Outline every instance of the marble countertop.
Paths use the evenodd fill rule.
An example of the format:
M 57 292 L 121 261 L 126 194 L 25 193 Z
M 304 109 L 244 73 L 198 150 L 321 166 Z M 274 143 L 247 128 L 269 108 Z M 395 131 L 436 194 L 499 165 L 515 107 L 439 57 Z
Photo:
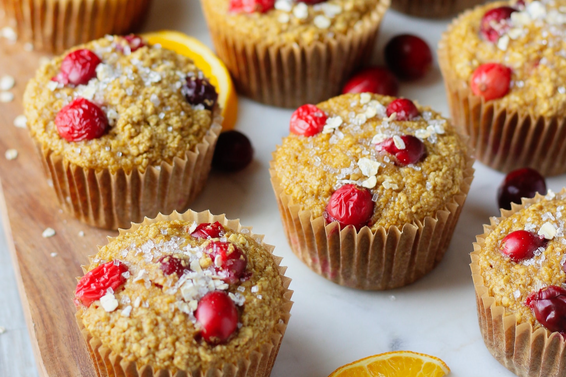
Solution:
M 443 359 L 452 370 L 452 377 L 514 376 L 490 356 L 483 343 L 477 322 L 475 298 L 469 267 L 469 253 L 476 235 L 482 232 L 482 224 L 487 223 L 489 216 L 498 215 L 495 194 L 504 175 L 476 163 L 476 177 L 449 249 L 443 261 L 433 272 L 411 286 L 387 292 L 362 292 L 338 286 L 313 273 L 294 256 L 285 238 L 269 179 L 268 169 L 271 153 L 288 131 L 288 122 L 292 111 L 269 107 L 241 98 L 237 128 L 249 136 L 255 148 L 255 160 L 246 170 L 235 174 L 212 174 L 205 191 L 192 206 L 195 211 L 209 209 L 215 214 L 226 213 L 229 218 L 240 218 L 243 224 L 253 226 L 256 233 L 265 234 L 265 241 L 276 246 L 275 253 L 283 257 L 283 265 L 290 266 L 287 273 L 293 280 L 291 287 L 294 291 L 292 316 L 272 374 L 276 377 L 292 376 L 299 377 L 326 376 L 339 366 L 370 355 L 395 350 L 410 350 L 434 355 Z M 0 335 L 0 376 L 33 377 L 37 374 L 4 234 L 0 234 L 0 323 L 7 331 Z M 196 37 L 211 45 L 198 0 L 161 0 L 155 2 L 145 30 L 175 29 Z M 434 49 L 449 20 L 431 21 L 410 18 L 391 11 L 385 17 L 376 51 L 375 62 L 382 62 L 381 52 L 384 44 L 394 35 L 406 32 L 421 35 Z M 418 100 L 421 104 L 429 105 L 447 115 L 448 111 L 440 70 L 436 67 L 423 81 L 402 85 L 400 95 Z M 558 192 L 566 183 L 566 176 L 547 180 L 550 189 Z

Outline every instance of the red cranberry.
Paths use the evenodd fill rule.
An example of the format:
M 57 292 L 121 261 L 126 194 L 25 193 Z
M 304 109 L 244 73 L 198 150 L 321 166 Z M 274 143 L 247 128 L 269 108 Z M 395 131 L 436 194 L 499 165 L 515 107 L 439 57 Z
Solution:
M 248 166 L 253 159 L 254 150 L 249 139 L 243 134 L 234 130 L 221 133 L 218 139 L 213 158 L 212 165 L 215 169 L 228 172 L 233 172 L 241 170 Z
M 426 155 L 426 148 L 423 142 L 415 136 L 409 135 L 400 136 L 405 148 L 400 148 L 395 142 L 395 138 L 389 138 L 378 144 L 376 146 L 377 151 L 384 151 L 394 157 L 396 163 L 401 166 L 417 163 Z
M 234 13 L 253 13 L 255 12 L 264 13 L 274 8 L 275 0 L 230 0 L 229 7 L 229 12 Z
M 545 327 L 549 330 L 564 333 L 566 332 L 566 290 L 557 286 L 550 286 L 530 294 L 526 299 L 525 304 L 532 309 L 537 320 Z
M 373 67 L 362 70 L 350 78 L 343 88 L 342 94 L 351 93 L 372 93 L 390 96 L 397 96 L 399 85 L 397 78 L 386 68 L 380 67 Z
M 512 71 L 511 69 L 501 64 L 495 63 L 487 63 L 479 66 L 474 72 L 471 79 L 471 91 L 477 96 L 481 96 L 487 101 L 504 97 L 508 93 L 510 86 Z
M 522 168 L 513 171 L 507 174 L 504 180 L 499 187 L 497 195 L 499 207 L 504 209 L 511 210 L 511 203 L 521 204 L 521 198 L 533 198 L 537 192 L 544 195 L 547 191 L 547 189 L 544 177 L 535 170 L 530 168 Z
M 179 278 L 183 275 L 186 270 L 189 270 L 189 266 L 187 266 L 185 261 L 179 258 L 169 255 L 161 257 L 158 261 L 160 265 L 161 270 L 163 271 L 164 275 L 168 276 L 173 274 L 177 274 Z
M 522 230 L 518 230 L 509 234 L 503 239 L 500 247 L 500 251 L 507 256 L 514 262 L 519 262 L 523 260 L 532 258 L 535 252 L 539 247 L 543 247 L 547 241 L 542 237 L 528 231 Z
M 123 38 L 126 42 L 129 48 L 131 53 L 132 53 L 139 49 L 140 48 L 147 46 L 146 45 L 143 39 L 139 36 L 134 34 L 130 34 L 123 37 Z M 116 47 L 118 51 L 123 52 L 124 52 L 124 47 L 123 45 L 119 43 Z
M 78 306 L 79 303 L 88 307 L 95 301 L 104 296 L 109 288 L 115 290 L 127 281 L 123 274 L 128 271 L 128 267 L 122 263 L 117 261 L 111 261 L 99 266 L 85 274 L 80 280 L 76 287 L 75 300 Z
M 184 91 L 185 96 L 188 102 L 192 105 L 197 105 L 201 104 L 208 110 L 212 110 L 216 103 L 218 98 L 218 94 L 215 87 L 210 83 L 208 79 L 204 78 L 191 77 L 187 77 L 186 84 Z
M 290 132 L 291 132 L 297 135 L 307 136 L 314 136 L 322 131 L 327 120 L 327 115 L 315 105 L 307 104 L 300 107 L 292 114 L 290 122 Z
M 229 284 L 233 284 L 237 282 L 243 274 L 247 265 L 247 259 L 243 252 L 233 244 L 225 242 L 213 241 L 206 247 L 206 251 L 213 261 L 213 264 L 218 275 L 222 277 L 225 282 Z
M 496 42 L 500 36 L 510 28 L 508 21 L 511 17 L 511 13 L 518 11 L 510 6 L 504 6 L 496 8 L 490 10 L 485 13 L 481 21 L 480 32 L 483 38 L 491 42 Z
M 389 41 L 385 48 L 385 59 L 388 66 L 395 75 L 401 79 L 406 80 L 415 80 L 424 77 L 432 66 L 433 59 L 431 51 L 427 43 L 419 37 L 409 34 L 397 35 Z
M 387 116 L 390 117 L 394 112 L 396 115 L 396 120 L 404 121 L 408 121 L 412 120 L 420 115 L 419 111 L 412 101 L 404 98 L 400 98 L 393 101 L 387 106 L 386 111 Z
M 227 294 L 221 291 L 215 291 L 207 294 L 199 301 L 198 306 L 195 312 L 195 316 L 202 327 L 202 335 L 206 342 L 215 345 L 225 343 L 237 328 L 238 322 L 238 312 L 234 303 Z
M 76 141 L 89 140 L 101 137 L 108 126 L 108 121 L 106 115 L 102 109 L 95 104 L 83 98 L 77 98 L 69 104 L 62 108 L 56 116 L 55 122 L 59 135 L 70 142 Z
M 199 239 L 218 238 L 225 234 L 224 227 L 218 222 L 213 223 L 203 223 L 199 224 L 196 228 L 191 234 L 191 236 Z
M 78 85 L 87 84 L 92 78 L 96 77 L 96 68 L 101 62 L 100 58 L 93 52 L 87 49 L 79 49 L 81 50 L 76 50 L 68 54 L 63 60 L 61 66 L 60 71 L 52 80 L 65 85 L 69 84 Z
M 328 224 L 336 220 L 343 228 L 350 225 L 354 226 L 358 231 L 369 222 L 373 214 L 374 205 L 370 191 L 364 188 L 359 188 L 351 183 L 343 186 L 333 193 L 327 205 L 323 216 Z

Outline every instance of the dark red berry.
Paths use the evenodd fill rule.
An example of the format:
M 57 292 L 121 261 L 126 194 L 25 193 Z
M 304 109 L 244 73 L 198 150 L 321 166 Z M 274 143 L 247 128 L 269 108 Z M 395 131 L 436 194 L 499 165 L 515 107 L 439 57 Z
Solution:
M 253 13 L 255 12 L 264 13 L 274 8 L 275 0 L 230 0 L 229 7 L 229 12 L 234 13 Z
M 99 106 L 83 98 L 77 98 L 69 104 L 62 108 L 56 116 L 55 122 L 59 135 L 68 141 L 73 142 L 98 138 L 102 136 L 108 126 L 108 121 L 105 113 Z
M 501 64 L 495 63 L 487 63 L 479 66 L 474 72 L 471 79 L 471 91 L 477 96 L 481 96 L 487 101 L 504 97 L 509 91 L 512 73 L 511 69 Z
M 342 94 L 353 93 L 372 93 L 390 96 L 397 96 L 399 88 L 399 84 L 397 78 L 387 68 L 381 67 L 373 67 L 362 70 L 350 78 L 343 88 Z
M 215 169 L 228 172 L 233 172 L 241 170 L 248 166 L 253 159 L 254 150 L 250 141 L 245 135 L 235 130 L 232 130 L 221 133 L 218 139 L 213 158 L 212 165 Z
M 164 275 L 168 276 L 173 274 L 177 274 L 179 278 L 183 275 L 186 270 L 189 270 L 189 267 L 185 261 L 179 258 L 175 257 L 171 255 L 167 255 L 162 257 L 157 261 L 160 265 L 161 270 L 163 271 Z
M 115 290 L 124 283 L 125 283 L 126 279 L 122 274 L 128 271 L 127 266 L 118 261 L 112 261 L 101 265 L 90 271 L 81 278 L 76 288 L 75 297 L 75 302 L 84 305 L 88 307 L 95 301 L 99 299 L 106 294 L 109 288 Z
M 496 8 L 490 10 L 485 13 L 481 21 L 480 28 L 480 32 L 483 38 L 491 42 L 496 42 L 510 27 L 508 20 L 511 18 L 511 14 L 517 11 L 516 9 L 508 6 L 504 6 Z
M 187 100 L 191 105 L 197 105 L 201 104 L 208 110 L 212 110 L 216 103 L 218 98 L 218 94 L 215 87 L 210 83 L 208 79 L 204 78 L 191 77 L 187 77 L 186 85 L 184 89 L 184 93 Z
M 96 77 L 96 68 L 101 62 L 100 58 L 93 52 L 87 49 L 80 49 L 72 52 L 65 56 L 61 65 L 60 71 L 52 80 L 65 85 L 69 84 L 76 85 L 83 85 L 88 83 L 92 78 Z
M 222 277 L 225 282 L 229 284 L 233 284 L 239 281 L 245 270 L 247 265 L 247 259 L 241 250 L 231 243 L 216 241 L 212 241 L 206 248 L 205 252 L 209 255 L 213 262 L 213 265 L 218 275 Z
M 327 223 L 337 221 L 343 228 L 350 225 L 354 226 L 358 230 L 367 225 L 373 215 L 374 205 L 370 191 L 364 188 L 360 188 L 352 184 L 348 184 L 341 187 L 332 194 L 324 212 L 324 217 Z
M 431 51 L 427 43 L 419 37 L 409 34 L 397 35 L 389 41 L 385 48 L 385 59 L 389 68 L 399 78 L 405 80 L 415 80 L 424 77 L 431 68 L 433 60 Z
M 511 210 L 511 203 L 521 204 L 521 198 L 533 198 L 537 192 L 543 195 L 545 195 L 547 191 L 546 183 L 544 177 L 535 170 L 530 168 L 522 168 L 513 171 L 507 174 L 504 180 L 499 187 L 497 194 L 499 207 L 504 209 Z
M 301 106 L 292 114 L 290 122 L 290 132 L 299 135 L 310 137 L 322 132 L 322 131 L 327 120 L 327 115 L 315 105 L 307 104 Z
M 197 238 L 202 239 L 215 238 L 219 238 L 225 234 L 225 230 L 223 226 L 218 222 L 213 223 L 203 223 L 199 224 L 196 228 L 191 234 L 191 236 Z
M 565 333 L 566 331 L 566 289 L 556 286 L 549 286 L 531 294 L 526 299 L 525 304 L 532 309 L 537 320 L 546 328 L 551 331 Z
M 419 162 L 426 155 L 426 147 L 422 141 L 416 137 L 411 135 L 401 135 L 400 140 L 393 138 L 389 138 L 376 145 L 376 150 L 379 152 L 385 152 L 391 155 L 399 166 L 405 166 Z
M 116 47 L 118 51 L 123 52 L 125 52 L 123 47 L 128 46 L 129 48 L 129 52 L 133 53 L 134 52 L 140 48 L 147 46 L 143 39 L 139 36 L 134 34 L 130 34 L 123 37 L 125 43 L 123 43 L 119 42 Z
M 500 251 L 507 256 L 514 262 L 519 262 L 523 260 L 532 258 L 535 252 L 539 247 L 543 247 L 547 242 L 545 238 L 531 232 L 523 230 L 518 230 L 507 235 L 501 242 Z
M 396 115 L 396 120 L 405 121 L 409 121 L 414 119 L 420 115 L 420 112 L 412 101 L 404 98 L 400 98 L 393 101 L 387 106 L 386 111 L 387 116 L 390 117 L 394 112 Z
M 202 327 L 202 336 L 206 342 L 215 345 L 225 343 L 237 328 L 238 322 L 238 312 L 234 303 L 227 294 L 221 291 L 215 291 L 207 294 L 199 301 L 198 306 L 195 312 L 195 316 Z

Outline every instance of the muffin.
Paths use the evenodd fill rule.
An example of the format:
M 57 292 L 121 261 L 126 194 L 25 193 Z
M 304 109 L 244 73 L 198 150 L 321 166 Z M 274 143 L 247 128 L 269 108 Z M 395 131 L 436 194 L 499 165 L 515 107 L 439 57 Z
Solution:
M 59 53 L 74 46 L 102 37 L 108 34 L 126 34 L 138 30 L 145 19 L 151 4 L 151 0 L 76 0 L 72 1 L 56 0 L 3 0 L 0 4 L 0 8 L 4 11 L 5 21 L 17 31 L 19 40 L 33 44 L 34 48 L 42 51 Z
M 415 17 L 436 18 L 443 18 L 451 16 L 479 4 L 486 2 L 486 0 L 392 0 L 391 7 L 398 11 Z
M 432 270 L 441 260 L 448 247 L 473 177 L 473 160 L 465 143 L 448 121 L 429 108 L 417 106 L 409 100 L 364 93 L 343 95 L 316 105 L 303 105 L 293 114 L 290 125 L 291 133 L 274 152 L 270 170 L 271 178 L 286 235 L 294 253 L 315 272 L 340 285 L 367 290 L 382 290 L 400 287 L 412 283 Z
M 273 247 L 262 243 L 262 236 L 254 235 L 249 228 L 240 226 L 239 220 L 228 220 L 223 216 L 214 216 L 207 212 L 197 213 L 190 211 L 184 214 L 160 215 L 155 219 L 136 224 L 102 247 L 85 268 L 85 276 L 80 279 L 76 289 L 77 320 L 96 364 L 100 366 L 103 375 L 152 376 L 269 376 L 290 316 L 292 292 L 287 289 L 291 280 L 284 276 L 285 268 L 279 266 L 281 259 L 272 255 Z
M 293 0 L 246 1 L 236 0 L 201 0 L 205 15 L 216 51 L 231 73 L 239 92 L 257 101 L 274 106 L 295 108 L 305 103 L 318 103 L 340 93 L 342 86 L 354 70 L 371 57 L 380 23 L 391 0 L 331 0 L 320 2 L 300 2 Z
M 566 299 L 565 280 L 566 242 L 562 217 L 566 203 L 566 189 L 557 195 L 549 191 L 546 196 L 538 195 L 532 199 L 523 199 L 523 205 L 513 204 L 512 210 L 502 210 L 501 218 L 491 218 L 491 224 L 484 226 L 485 233 L 478 236 L 471 257 L 471 267 L 477 300 L 480 329 L 487 348 L 500 363 L 519 376 L 548 377 L 563 376 L 566 372 L 566 356 L 564 336 L 566 332 Z
M 112 229 L 129 226 L 132 221 L 142 221 L 145 216 L 155 216 L 159 213 L 186 209 L 203 187 L 209 172 L 216 140 L 221 128 L 215 89 L 189 59 L 157 45 L 149 46 L 137 36 L 119 37 L 109 36 L 78 47 L 42 66 L 28 84 L 24 96 L 24 107 L 30 134 L 38 150 L 49 179 L 63 208 L 85 223 L 102 228 Z
M 443 36 L 439 46 L 439 60 L 444 79 L 452 117 L 460 132 L 469 136 L 471 145 L 475 147 L 478 160 L 490 167 L 505 172 L 524 167 L 531 167 L 546 176 L 566 173 L 565 123 L 566 105 L 566 61 L 563 57 L 566 46 L 564 38 L 565 1 L 521 1 L 503 2 L 499 1 L 481 6 L 465 13 L 455 20 Z

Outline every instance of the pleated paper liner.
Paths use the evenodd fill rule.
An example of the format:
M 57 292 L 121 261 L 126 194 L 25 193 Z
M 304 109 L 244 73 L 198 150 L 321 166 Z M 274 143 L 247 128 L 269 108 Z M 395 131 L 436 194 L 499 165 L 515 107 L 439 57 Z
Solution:
M 226 65 L 234 79 L 238 92 L 254 100 L 273 106 L 295 108 L 308 103 L 318 103 L 340 94 L 343 84 L 358 67 L 369 60 L 373 51 L 380 23 L 391 0 L 380 0 L 379 5 L 354 28 L 345 35 L 336 35 L 334 39 L 326 41 L 316 41 L 308 45 L 297 43 L 288 43 L 266 44 L 260 35 L 255 39 L 235 34 L 229 26 L 207 0 L 201 1 L 216 52 Z
M 323 217 L 313 218 L 311 211 L 301 210 L 301 204 L 293 203 L 291 198 L 283 192 L 279 179 L 272 165 L 270 171 L 272 184 L 278 204 L 285 233 L 294 254 L 314 272 L 339 285 L 366 290 L 384 290 L 402 287 L 415 282 L 435 268 L 442 259 L 449 245 L 473 178 L 474 173 L 472 157 L 468 157 L 460 190 L 434 217 L 427 217 L 423 220 L 405 224 L 400 230 L 397 226 L 381 227 L 374 231 L 365 226 L 358 232 L 350 226 L 340 230 L 337 221 L 327 225 Z
M 391 6 L 393 9 L 406 14 L 417 17 L 432 18 L 445 18 L 459 13 L 467 9 L 486 2 L 486 0 L 392 0 Z
M 34 49 L 48 52 L 59 53 L 74 46 L 102 37 L 107 34 L 127 34 L 139 29 L 145 19 L 152 0 L 0 0 L 0 5 L 5 13 L 5 21 L 17 31 L 19 40 L 33 43 Z
M 48 178 L 52 181 L 59 202 L 65 211 L 88 225 L 106 229 L 126 228 L 133 222 L 141 222 L 146 217 L 153 217 L 160 213 L 169 213 L 175 210 L 184 211 L 202 190 L 209 174 L 216 142 L 221 130 L 222 117 L 218 108 L 214 112 L 213 123 L 201 142 L 182 159 L 177 157 L 170 163 L 162 162 L 160 166 L 149 166 L 144 172 L 136 169 L 128 173 L 121 169 L 112 174 L 108 169 L 97 170 L 90 168 L 84 168 L 67 161 L 60 155 L 35 143 Z
M 86 342 L 97 371 L 97 377 L 210 377 L 268 377 L 271 372 L 289 321 L 292 304 L 291 298 L 293 291 L 289 290 L 291 279 L 285 276 L 286 267 L 280 266 L 282 258 L 273 255 L 274 246 L 263 243 L 263 235 L 256 235 L 251 232 L 252 227 L 243 227 L 240 223 L 239 219 L 231 220 L 226 219 L 225 215 L 212 215 L 209 211 L 197 212 L 190 210 L 184 213 L 174 212 L 168 216 L 160 214 L 154 219 L 145 218 L 142 224 L 133 224 L 129 230 L 119 229 L 120 234 L 132 232 L 136 230 L 141 226 L 160 221 L 169 221 L 180 220 L 199 223 L 210 223 L 218 221 L 225 226 L 239 233 L 243 229 L 250 230 L 249 234 L 267 250 L 271 253 L 274 260 L 278 266 L 278 270 L 285 290 L 281 319 L 272 331 L 269 343 L 258 345 L 256 349 L 240 350 L 240 358 L 235 363 L 212 363 L 208 369 L 202 369 L 186 371 L 180 370 L 154 370 L 151 365 L 141 365 L 134 362 L 123 360 L 121 356 L 110 349 L 86 330 L 81 319 L 81 309 L 76 314 L 77 323 Z M 86 265 L 82 269 L 86 273 Z M 90 256 L 90 263 L 94 256 Z
M 506 313 L 505 308 L 496 304 L 495 298 L 490 295 L 482 277 L 479 262 L 479 255 L 485 244 L 485 240 L 495 227 L 497 223 L 519 211 L 527 205 L 545 200 L 543 196 L 539 194 L 533 199 L 523 199 L 522 205 L 512 204 L 512 210 L 503 210 L 500 219 L 490 218 L 491 225 L 484 225 L 484 233 L 478 236 L 471 254 L 471 269 L 475 289 L 480 330 L 486 346 L 492 355 L 504 366 L 512 372 L 521 377 L 560 377 L 566 375 L 566 343 L 563 337 L 557 332 L 551 332 L 541 327 L 535 331 L 530 323 L 519 323 L 514 314 Z M 566 188 L 557 195 L 566 196 Z

